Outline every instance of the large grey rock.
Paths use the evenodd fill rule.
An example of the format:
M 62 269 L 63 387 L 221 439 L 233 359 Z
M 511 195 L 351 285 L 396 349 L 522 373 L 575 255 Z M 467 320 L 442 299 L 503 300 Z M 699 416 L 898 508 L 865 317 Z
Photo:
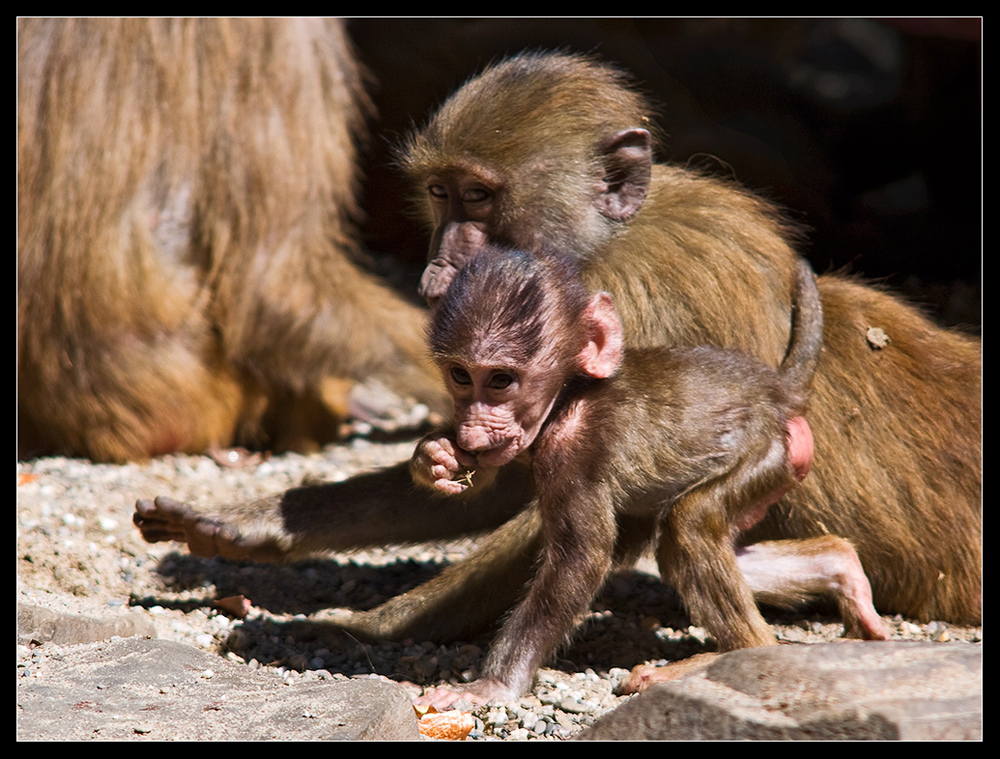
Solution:
M 19 740 L 149 739 L 154 740 L 418 740 L 417 722 L 410 697 L 400 685 L 380 680 L 317 681 L 286 684 L 275 670 L 255 670 L 180 643 L 134 638 L 60 648 L 40 665 L 45 676 L 19 677 L 17 692 L 17 736 Z
M 583 740 L 822 739 L 980 740 L 982 736 L 982 649 L 979 645 L 889 641 L 776 646 L 731 652 L 718 658 L 702 671 L 654 686 L 602 718 L 578 738 Z

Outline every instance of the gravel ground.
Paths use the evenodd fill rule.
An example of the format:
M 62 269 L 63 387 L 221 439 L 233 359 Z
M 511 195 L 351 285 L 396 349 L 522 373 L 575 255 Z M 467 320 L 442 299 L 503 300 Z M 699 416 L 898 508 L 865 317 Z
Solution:
M 18 579 L 23 588 L 66 594 L 114 606 L 125 604 L 147 610 L 161 638 L 180 641 L 252 666 L 280 668 L 287 678 L 382 676 L 412 684 L 415 696 L 422 689 L 475 676 L 489 639 L 443 645 L 423 641 L 363 646 L 342 633 L 316 632 L 328 608 L 368 608 L 421 582 L 471 549 L 471 541 L 330 555 L 283 567 L 193 558 L 171 544 L 147 545 L 130 523 L 135 498 L 162 495 L 204 504 L 256 497 L 310 481 L 340 479 L 369 468 L 408 458 L 414 442 L 377 443 L 361 438 L 310 455 L 283 454 L 246 469 L 226 469 L 207 456 L 167 456 L 144 464 L 96 465 L 78 459 L 44 458 L 17 463 Z M 612 579 L 572 643 L 539 676 L 532 694 L 516 703 L 475 710 L 477 725 L 470 738 L 511 740 L 568 738 L 622 701 L 612 690 L 631 667 L 642 662 L 678 659 L 707 649 L 702 631 L 690 625 L 675 597 L 650 571 L 635 571 Z M 834 615 L 810 614 L 769 615 L 777 635 L 783 640 L 816 642 L 839 638 L 843 629 Z M 983 630 L 885 617 L 895 639 L 981 640 Z M 243 620 L 218 609 L 216 600 L 242 594 L 252 606 Z M 19 677 L 32 652 L 19 646 Z

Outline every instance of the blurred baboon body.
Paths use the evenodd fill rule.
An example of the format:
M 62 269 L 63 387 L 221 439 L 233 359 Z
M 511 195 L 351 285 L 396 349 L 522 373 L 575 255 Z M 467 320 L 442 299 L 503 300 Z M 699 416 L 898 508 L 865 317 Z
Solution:
M 52 451 L 117 462 L 175 451 L 195 452 L 240 441 L 266 442 L 279 447 L 306 447 L 332 437 L 345 407 L 345 387 L 374 375 L 398 393 L 438 403 L 438 381 L 423 360 L 423 314 L 357 267 L 352 219 L 356 213 L 356 155 L 369 107 L 360 70 L 337 19 L 20 19 L 18 23 L 18 333 L 19 447 L 24 455 Z

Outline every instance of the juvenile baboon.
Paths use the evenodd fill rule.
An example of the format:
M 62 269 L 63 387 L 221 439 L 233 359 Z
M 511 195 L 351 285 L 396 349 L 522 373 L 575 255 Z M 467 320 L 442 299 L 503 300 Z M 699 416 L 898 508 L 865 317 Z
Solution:
M 242 440 L 298 448 L 329 439 L 343 411 L 345 383 L 376 376 L 398 393 L 438 405 L 442 396 L 433 368 L 422 359 L 424 314 L 357 267 L 352 221 L 358 184 L 356 157 L 369 106 L 359 68 L 339 21 L 313 19 L 18 19 L 18 334 L 19 444 L 23 455 L 54 451 L 118 462 L 174 451 L 197 452 Z
M 423 486 L 456 497 L 488 484 L 496 469 L 519 457 L 530 465 L 544 535 L 540 560 L 523 598 L 504 622 L 476 682 L 454 689 L 442 689 L 425 698 L 441 708 L 460 698 L 513 700 L 527 690 L 535 673 L 582 617 L 619 556 L 634 558 L 657 539 L 661 577 L 676 587 L 693 618 L 714 637 L 721 651 L 774 644 L 776 639 L 754 604 L 754 592 L 786 605 L 823 593 L 838 599 L 849 635 L 884 640 L 886 631 L 872 604 L 869 583 L 849 542 L 829 537 L 737 547 L 738 534 L 760 521 L 769 507 L 806 475 L 812 463 L 812 440 L 804 413 L 822 342 L 821 306 L 811 270 L 803 260 L 795 277 L 795 311 L 791 346 L 778 372 L 742 352 L 699 346 L 623 350 L 622 327 L 608 293 L 590 294 L 579 280 L 575 262 L 566 258 L 486 248 L 459 270 L 433 315 L 429 342 L 454 403 L 454 420 L 422 438 L 410 463 L 414 479 Z M 780 564 L 768 575 L 758 567 L 780 556 Z
M 731 184 L 653 161 L 652 111 L 621 73 L 588 57 L 564 54 L 523 54 L 493 66 L 461 88 L 400 151 L 421 198 L 433 244 L 422 290 L 430 299 L 442 294 L 454 273 L 488 242 L 541 254 L 552 248 L 578 255 L 587 290 L 610 292 L 618 311 L 627 348 L 706 345 L 745 351 L 771 366 L 779 366 L 790 340 L 796 236 L 772 206 Z M 780 539 L 845 538 L 854 545 L 871 583 L 874 605 L 883 614 L 901 613 L 920 620 L 978 621 L 981 617 L 981 362 L 980 341 L 938 327 L 897 297 L 844 276 L 817 277 L 824 315 L 824 348 L 812 389 L 809 418 L 817 459 L 809 477 L 776 503 L 741 537 L 747 544 Z M 449 536 L 503 525 L 483 540 L 476 552 L 427 583 L 354 619 L 355 629 L 375 637 L 461 638 L 495 622 L 518 599 L 542 544 L 538 510 L 522 508 L 531 492 L 518 462 L 500 469 L 498 484 L 466 499 L 444 499 L 412 489 L 406 464 L 338 483 L 292 490 L 270 498 L 197 511 L 168 498 L 138 501 L 135 521 L 148 540 L 185 540 L 195 553 L 272 560 L 300 557 L 312 551 Z

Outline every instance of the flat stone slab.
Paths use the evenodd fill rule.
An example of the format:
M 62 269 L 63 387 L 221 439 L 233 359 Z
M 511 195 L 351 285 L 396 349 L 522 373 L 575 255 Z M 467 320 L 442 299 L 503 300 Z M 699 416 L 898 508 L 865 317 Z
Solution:
M 275 669 L 254 670 L 178 642 L 130 638 L 57 648 L 37 666 L 42 671 L 17 679 L 17 739 L 22 740 L 229 740 L 250 741 L 283 740 L 417 740 L 419 736 L 411 697 L 400 685 L 376 679 L 286 683 Z
M 775 740 L 786 739 L 831 740 L 982 740 L 982 646 L 969 644 L 887 641 L 775 646 L 731 652 L 719 657 L 703 670 L 652 687 L 605 716 L 577 738 L 583 740 Z

